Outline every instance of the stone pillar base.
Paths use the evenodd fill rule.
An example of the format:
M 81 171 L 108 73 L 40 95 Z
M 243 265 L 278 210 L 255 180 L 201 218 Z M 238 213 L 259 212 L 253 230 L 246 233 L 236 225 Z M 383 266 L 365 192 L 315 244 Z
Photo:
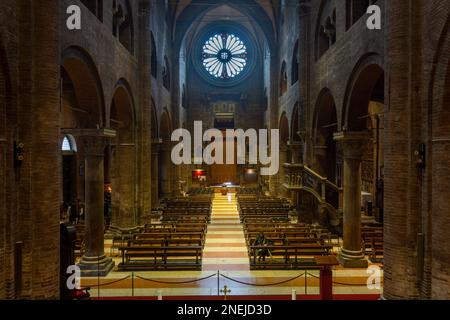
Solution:
M 367 259 L 365 259 L 364 253 L 361 251 L 352 251 L 341 248 L 341 250 L 338 255 L 337 259 L 340 264 L 345 268 L 368 268 L 368 263 Z
M 83 256 L 78 266 L 80 267 L 81 271 L 81 277 L 96 277 L 100 276 L 101 277 L 107 276 L 110 271 L 112 270 L 115 264 L 112 259 L 104 255 L 97 257 L 91 257 Z

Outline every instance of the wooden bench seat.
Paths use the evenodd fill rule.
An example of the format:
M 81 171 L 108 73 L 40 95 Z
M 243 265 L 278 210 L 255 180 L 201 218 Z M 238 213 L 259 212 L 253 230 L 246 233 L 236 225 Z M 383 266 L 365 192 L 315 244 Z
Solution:
M 122 253 L 122 261 L 118 267 L 120 271 L 162 270 L 184 270 L 188 269 L 201 270 L 203 246 L 162 247 L 140 246 L 138 247 L 123 247 L 119 249 Z
M 262 269 L 273 268 L 271 269 L 301 268 L 315 265 L 314 256 L 323 256 L 330 255 L 333 246 L 316 244 L 303 244 L 301 245 L 273 246 L 250 246 L 250 263 L 251 269 Z M 259 259 L 258 254 L 259 250 L 270 250 L 270 255 L 266 256 L 265 261 Z

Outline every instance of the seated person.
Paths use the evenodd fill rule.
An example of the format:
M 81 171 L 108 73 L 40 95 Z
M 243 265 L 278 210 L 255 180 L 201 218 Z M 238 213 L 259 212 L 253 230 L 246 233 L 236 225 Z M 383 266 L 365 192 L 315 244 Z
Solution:
M 262 233 L 260 233 L 256 238 L 253 245 L 256 246 L 263 246 L 267 247 L 268 246 L 273 245 L 273 241 L 272 241 L 265 237 L 266 236 Z M 267 256 L 271 256 L 270 250 L 268 249 L 258 249 L 257 253 L 258 259 L 258 261 L 265 261 L 265 260 Z

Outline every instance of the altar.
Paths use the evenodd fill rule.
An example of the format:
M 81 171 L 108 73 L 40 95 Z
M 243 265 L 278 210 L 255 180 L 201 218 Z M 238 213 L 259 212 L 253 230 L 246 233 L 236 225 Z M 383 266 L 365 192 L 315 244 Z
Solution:
M 209 186 L 213 189 L 214 193 L 220 193 L 225 195 L 229 193 L 237 193 L 237 192 L 240 187 L 239 185 L 236 185 L 232 183 L 226 183 L 222 184 L 215 185 Z

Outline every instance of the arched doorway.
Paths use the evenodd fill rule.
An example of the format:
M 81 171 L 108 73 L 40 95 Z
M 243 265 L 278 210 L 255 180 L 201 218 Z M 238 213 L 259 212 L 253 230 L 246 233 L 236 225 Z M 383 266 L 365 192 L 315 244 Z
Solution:
M 112 224 L 121 227 L 130 227 L 135 226 L 137 222 L 135 200 L 136 202 L 136 185 L 135 136 L 134 113 L 134 105 L 132 95 L 128 85 L 126 81 L 121 80 L 117 85 L 111 104 L 110 117 L 110 127 L 116 131 L 116 137 L 111 143 L 111 185 L 112 189 L 111 200 L 111 212 Z
M 328 89 L 323 89 L 317 101 L 314 117 L 313 140 L 315 161 L 314 168 L 321 175 L 325 177 L 330 181 L 334 183 L 340 183 L 340 178 L 337 160 L 337 152 L 336 143 L 334 140 L 334 133 L 336 133 L 338 128 L 337 115 L 336 107 L 334 99 L 331 93 Z

